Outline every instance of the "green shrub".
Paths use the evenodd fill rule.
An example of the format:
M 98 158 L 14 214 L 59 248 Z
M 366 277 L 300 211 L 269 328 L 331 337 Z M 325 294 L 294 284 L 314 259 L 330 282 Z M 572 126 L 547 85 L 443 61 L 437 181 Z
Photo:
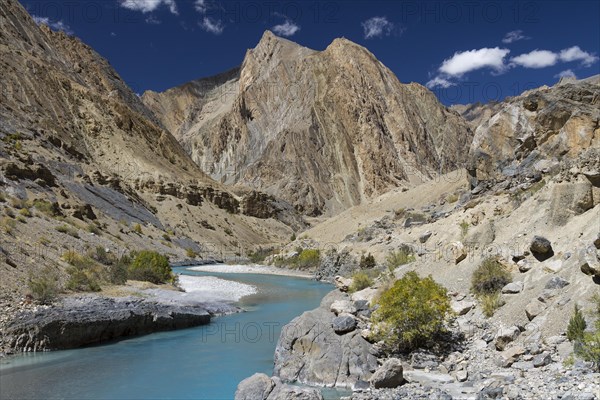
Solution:
M 369 252 L 366 256 L 363 254 L 360 259 L 359 265 L 360 269 L 371 269 L 375 267 L 376 266 L 376 262 L 373 255 Z
M 493 316 L 496 310 L 505 304 L 502 298 L 499 293 L 493 293 L 491 294 L 483 294 L 479 296 L 479 297 L 484 315 L 489 318 Z
M 292 242 L 296 240 L 296 234 L 294 233 L 293 232 L 290 238 L 291 243 Z
M 0 224 L 5 232 L 9 235 L 12 235 L 16 227 L 16 223 L 13 218 L 8 217 L 4 217 L 0 222 Z
M 434 281 L 432 277 L 420 278 L 415 272 L 410 271 L 403 278 L 396 281 L 392 287 L 383 292 L 377 303 L 379 307 L 374 313 L 372 319 L 375 324 L 375 339 L 383 341 L 386 346 L 393 350 L 410 351 L 422 347 L 431 347 L 439 336 L 446 331 L 445 323 L 451 311 L 450 304 L 446 289 Z
M 5 192 L 0 192 L 0 203 L 4 203 L 6 201 L 6 197 L 4 193 Z
M 103 246 L 97 246 L 93 252 L 92 250 L 91 257 L 92 258 L 101 264 L 105 265 L 109 265 L 112 264 L 113 260 L 111 256 L 106 250 Z
M 275 253 L 274 249 L 270 248 L 263 248 L 262 247 L 250 252 L 248 255 L 250 262 L 257 264 L 260 264 L 264 262 L 267 256 L 269 256 L 275 254 Z
M 119 259 L 111 264 L 108 268 L 108 276 L 107 280 L 113 284 L 125 284 L 127 280 L 128 274 L 128 270 L 131 263 L 130 256 L 125 255 Z
M 31 275 L 28 280 L 28 287 L 34 300 L 35 300 L 42 304 L 50 304 L 55 300 L 60 290 L 58 282 L 58 276 L 54 271 L 47 267 L 42 272 L 42 273 L 36 276 Z
M 186 248 L 186 256 L 189 258 L 195 258 L 197 257 L 197 253 L 191 248 Z
M 461 238 L 464 239 L 465 239 L 468 233 L 469 227 L 469 223 L 465 220 L 463 220 L 459 225 L 461 233 Z
M 79 234 L 77 230 L 74 228 L 67 225 L 60 225 L 55 228 L 58 232 L 62 233 L 67 234 L 75 238 L 79 238 Z
M 100 291 L 101 289 L 99 282 L 102 275 L 102 269 L 94 260 L 89 257 L 82 256 L 74 251 L 72 250 L 63 254 L 63 259 L 71 265 L 66 270 L 69 276 L 69 277 L 66 283 L 66 288 L 73 291 L 90 292 Z
M 27 208 L 23 208 L 19 211 L 19 215 L 24 216 L 22 217 L 30 218 L 32 215 L 29 209 Z
M 33 199 L 33 207 L 35 208 L 39 211 L 48 216 L 53 217 L 59 215 L 59 210 L 57 209 L 57 205 L 51 202 L 44 200 L 39 199 L 35 199 L 34 201 Z
M 352 278 L 352 282 L 349 288 L 349 290 L 351 293 L 362 290 L 373 285 L 373 282 L 368 273 L 362 271 L 358 271 L 353 274 Z
M 86 227 L 86 230 L 90 233 L 92 233 L 96 235 L 101 235 L 101 231 L 99 226 L 93 223 L 89 223 Z
M 154 251 L 145 250 L 135 254 L 128 271 L 128 279 L 147 281 L 157 284 L 170 282 L 174 282 L 175 278 L 174 274 L 173 274 L 167 257 Z
M 499 292 L 504 286 L 512 281 L 511 275 L 495 257 L 489 257 L 483 261 L 481 265 L 474 271 L 472 278 L 471 287 L 474 293 L 478 295 L 493 294 Z
M 168 241 L 166 242 L 171 242 L 171 238 L 169 234 L 167 233 L 163 233 L 162 236 L 163 240 Z
M 297 258 L 296 265 L 299 269 L 312 269 L 318 267 L 320 259 L 320 251 L 317 249 L 305 249 L 300 252 Z
M 447 202 L 451 204 L 452 203 L 456 203 L 454 202 L 458 201 L 459 197 L 457 194 L 450 194 L 446 199 Z
M 403 245 L 399 250 L 390 252 L 386 258 L 386 263 L 390 271 L 394 270 L 398 267 L 415 261 L 415 257 L 413 251 L 411 247 L 407 245 Z
M 134 232 L 140 234 L 140 236 L 143 232 L 142 233 L 142 228 L 140 224 L 138 223 L 134 225 L 133 230 Z
M 587 328 L 587 324 L 583 315 L 579 307 L 575 305 L 573 314 L 569 321 L 567 329 L 567 336 L 568 340 L 573 342 L 582 340 L 584 336 L 585 329 Z
M 16 209 L 21 209 L 25 207 L 26 207 L 27 203 L 25 200 L 15 197 L 12 197 L 10 202 L 12 207 Z
M 594 308 L 593 312 L 596 320 L 593 332 L 584 332 L 582 338 L 578 343 L 577 340 L 574 347 L 575 351 L 575 354 L 585 360 L 594 363 L 595 369 L 600 373 L 600 295 L 596 295 L 591 299 L 594 303 Z M 575 335 L 579 334 L 580 325 L 575 331 Z

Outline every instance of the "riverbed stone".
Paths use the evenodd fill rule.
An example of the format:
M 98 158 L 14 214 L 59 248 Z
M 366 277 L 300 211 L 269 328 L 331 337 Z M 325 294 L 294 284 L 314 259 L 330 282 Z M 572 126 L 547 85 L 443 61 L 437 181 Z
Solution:
M 507 344 L 515 340 L 519 336 L 520 332 L 519 328 L 515 326 L 511 326 L 513 327 L 499 329 L 495 337 L 495 345 L 498 350 L 503 350 L 506 348 Z

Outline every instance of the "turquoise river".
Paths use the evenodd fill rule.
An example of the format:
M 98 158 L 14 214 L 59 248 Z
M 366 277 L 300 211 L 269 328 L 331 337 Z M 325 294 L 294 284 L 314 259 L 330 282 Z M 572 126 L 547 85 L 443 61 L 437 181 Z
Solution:
M 317 307 L 324 295 L 332 289 L 331 285 L 302 278 L 270 275 L 205 273 L 176 268 L 176 272 L 193 275 L 208 275 L 254 285 L 259 289 L 258 294 L 244 297 L 239 304 L 248 312 L 214 318 L 210 325 L 177 331 L 165 332 L 127 339 L 108 344 L 71 350 L 21 355 L 0 360 L 0 399 L 120 399 L 233 399 L 238 382 L 256 372 L 272 373 L 274 351 L 282 326 L 303 312 Z M 324 391 L 325 399 L 336 399 L 343 393 L 332 391 Z

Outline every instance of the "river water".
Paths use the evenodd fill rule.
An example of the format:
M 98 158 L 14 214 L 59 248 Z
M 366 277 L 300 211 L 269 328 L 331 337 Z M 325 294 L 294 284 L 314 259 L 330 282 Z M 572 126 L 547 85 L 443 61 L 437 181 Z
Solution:
M 120 399 L 233 399 L 238 382 L 256 372 L 272 373 L 274 351 L 282 326 L 303 312 L 317 307 L 324 295 L 332 289 L 330 285 L 301 278 L 270 275 L 202 273 L 176 267 L 176 272 L 193 275 L 213 276 L 254 285 L 259 289 L 257 294 L 243 298 L 239 305 L 249 312 L 214 318 L 210 325 L 176 331 L 158 333 L 80 349 L 21 355 L 0 360 L 0 399 Z M 338 398 L 341 393 L 329 390 L 323 394 L 330 399 Z

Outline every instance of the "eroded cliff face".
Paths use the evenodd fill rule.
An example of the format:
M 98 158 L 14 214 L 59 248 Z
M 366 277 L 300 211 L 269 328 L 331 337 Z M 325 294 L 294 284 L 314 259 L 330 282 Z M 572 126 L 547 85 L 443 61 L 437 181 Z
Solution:
M 483 180 L 487 181 L 502 180 L 508 177 L 539 172 L 558 166 L 558 162 L 564 159 L 574 159 L 590 148 L 598 148 L 600 144 L 600 86 L 597 79 L 588 79 L 581 81 L 562 82 L 552 87 L 543 87 L 526 92 L 519 96 L 508 99 L 496 106 L 494 111 L 489 118 L 482 121 L 477 128 L 470 149 L 468 167 L 474 185 Z
M 142 100 L 182 143 L 197 164 L 212 177 L 225 183 L 249 186 L 286 199 L 299 210 L 309 215 L 332 214 L 396 187 L 426 180 L 436 171 L 446 171 L 463 164 L 472 135 L 470 129 L 464 120 L 441 105 L 431 91 L 418 84 L 401 84 L 393 74 L 367 50 L 345 39 L 337 39 L 323 51 L 315 51 L 278 37 L 267 31 L 255 48 L 248 51 L 240 69 L 219 77 L 188 84 L 161 94 L 145 93 Z M 204 91 L 189 89 L 203 87 Z

